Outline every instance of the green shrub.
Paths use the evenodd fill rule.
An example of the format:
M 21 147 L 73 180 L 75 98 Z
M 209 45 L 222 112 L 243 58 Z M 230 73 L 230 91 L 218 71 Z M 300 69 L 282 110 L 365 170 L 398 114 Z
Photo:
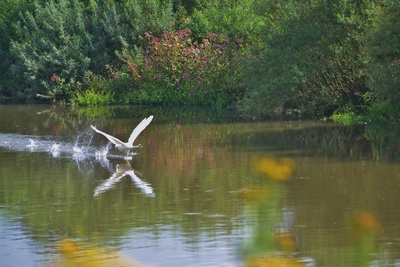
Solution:
M 380 114 L 388 117 L 400 115 L 399 105 L 400 99 L 400 52 L 399 48 L 400 40 L 400 18 L 398 14 L 400 11 L 400 3 L 397 1 L 385 1 L 386 5 L 381 8 L 375 10 L 374 23 L 366 39 L 369 62 L 368 74 L 369 76 L 368 84 L 370 88 L 370 94 L 373 99 L 373 107 L 371 112 Z
M 75 92 L 73 98 L 72 96 L 71 102 L 73 105 L 84 106 L 95 106 L 108 105 L 112 103 L 112 98 L 113 100 L 112 94 L 108 92 L 99 92 L 93 89 L 88 89 L 82 92 Z
M 346 125 L 362 124 L 369 120 L 366 116 L 362 115 L 358 115 L 354 113 L 350 112 L 351 113 L 341 113 L 333 114 L 331 117 L 333 121 Z
M 14 25 L 19 21 L 19 14 L 33 9 L 33 5 L 32 1 L 24 0 L 2 0 L 0 3 L 0 71 L 0 95 L 3 96 L 4 101 L 8 101 L 9 97 L 12 93 L 11 86 L 15 85 L 17 88 L 21 85 L 9 71 L 11 64 L 15 61 L 15 57 L 10 53 L 11 41 L 12 40 L 18 37 Z
M 64 88 L 51 86 L 51 79 L 55 75 L 62 79 L 64 84 L 73 84 L 82 80 L 87 69 L 89 69 L 91 61 L 91 56 L 95 54 L 95 48 L 92 42 L 92 38 L 86 27 L 86 19 L 84 7 L 78 0 L 69 1 L 65 0 L 59 1 L 49 1 L 43 5 L 36 3 L 34 12 L 27 12 L 22 15 L 21 20 L 18 25 L 17 34 L 20 38 L 12 42 L 11 51 L 17 59 L 11 68 L 11 72 L 17 76 L 23 82 L 22 88 L 17 91 L 24 94 L 22 96 L 28 100 L 34 99 L 37 94 L 45 95 L 49 95 L 53 94 L 54 97 L 67 95 Z
M 110 80 L 97 76 L 90 72 L 84 81 L 84 90 L 75 91 L 70 100 L 73 105 L 82 106 L 94 106 L 107 105 L 111 104 L 113 99 L 113 95 L 110 91 L 108 87 Z M 114 76 L 116 80 L 120 77 Z M 112 75 L 118 75 L 117 73 Z
M 209 39 L 203 39 L 200 43 L 192 39 L 190 30 L 166 31 L 159 38 L 147 32 L 148 43 L 139 61 L 134 62 L 126 57 L 126 61 L 134 81 L 137 85 L 137 89 L 132 92 L 138 100 L 146 102 L 181 105 L 225 105 L 237 99 L 241 93 L 238 87 L 239 67 L 239 61 L 241 40 L 233 41 L 223 35 L 209 34 Z
M 121 2 L 121 7 L 122 19 L 120 25 L 125 33 L 120 34 L 123 38 L 126 44 L 132 44 L 139 46 L 146 41 L 145 37 L 145 32 L 152 32 L 155 34 L 161 34 L 163 30 L 171 29 L 175 21 L 173 6 L 173 0 L 126 0 Z M 129 32 L 128 36 L 125 35 Z
M 247 43 L 245 44 L 254 45 L 259 44 L 261 40 L 261 30 L 265 23 L 265 15 L 258 8 L 256 0 L 236 0 L 232 1 L 218 0 L 197 0 L 197 4 L 192 16 L 193 20 L 188 26 L 193 32 L 194 36 L 201 38 L 208 38 L 208 33 L 215 33 L 224 35 L 234 40 L 242 39 Z
M 363 105 L 362 95 L 367 91 L 365 83 L 365 49 L 363 45 L 363 39 L 365 28 L 369 25 L 367 7 L 354 5 L 348 1 L 310 1 L 288 1 L 281 7 L 281 11 L 275 14 L 265 29 L 264 38 L 265 47 L 255 53 L 248 67 L 247 79 L 245 83 L 248 91 L 242 103 L 243 109 L 251 115 L 273 116 L 277 113 L 285 114 L 286 110 L 299 110 L 301 114 L 312 116 L 330 115 L 335 110 L 346 104 Z M 265 10 L 272 10 L 271 1 L 265 4 Z
M 104 75 L 104 65 L 109 64 L 117 65 L 122 64 L 115 55 L 116 50 L 129 49 L 141 45 L 144 31 L 160 32 L 169 26 L 173 20 L 172 5 L 169 1 L 163 2 L 156 0 L 146 1 L 142 0 L 108 1 L 50 0 L 52 1 L 35 1 L 33 10 L 28 10 L 21 14 L 20 20 L 15 25 L 15 37 L 11 44 L 10 50 L 14 59 L 7 72 L 9 77 L 13 77 L 13 80 L 9 80 L 12 94 L 21 100 L 32 101 L 38 95 L 58 101 L 67 101 L 77 91 L 81 92 L 86 88 L 81 87 L 88 72 L 92 72 L 100 75 Z M 54 84 L 51 79 L 55 74 L 62 83 Z

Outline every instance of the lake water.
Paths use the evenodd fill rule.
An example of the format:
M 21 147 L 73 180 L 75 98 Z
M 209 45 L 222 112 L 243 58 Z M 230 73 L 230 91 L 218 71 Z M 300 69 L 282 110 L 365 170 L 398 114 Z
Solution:
M 368 125 L 348 127 L 322 121 L 247 121 L 226 111 L 198 110 L 185 111 L 176 109 L 121 107 L 90 109 L 75 109 L 46 106 L 2 105 L 0 111 L 0 266 L 244 266 L 400 266 L 400 137 L 398 128 Z M 136 140 L 143 145 L 131 158 L 126 159 L 108 143 L 107 139 L 91 130 L 91 124 L 125 141 L 138 123 L 148 115 L 155 115 L 154 120 Z M 60 144 L 59 151 L 50 152 L 52 144 Z M 109 151 L 106 157 L 96 155 L 101 150 Z M 74 153 L 74 147 L 78 148 L 83 152 Z

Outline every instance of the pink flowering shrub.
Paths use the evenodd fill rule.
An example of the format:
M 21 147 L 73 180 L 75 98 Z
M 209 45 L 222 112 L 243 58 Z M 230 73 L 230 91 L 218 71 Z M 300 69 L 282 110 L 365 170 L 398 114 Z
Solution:
M 240 75 L 239 66 L 239 58 L 242 53 L 240 40 L 232 41 L 223 35 L 209 34 L 208 39 L 203 39 L 199 42 L 192 39 L 190 30 L 164 31 L 160 37 L 153 36 L 152 33 L 146 33 L 148 44 L 143 51 L 142 64 L 134 64 L 130 61 L 126 61 L 137 87 L 136 95 L 138 93 L 141 103 L 146 100 L 172 104 L 187 104 L 224 105 L 234 101 L 240 96 L 241 92 L 239 88 L 238 81 Z

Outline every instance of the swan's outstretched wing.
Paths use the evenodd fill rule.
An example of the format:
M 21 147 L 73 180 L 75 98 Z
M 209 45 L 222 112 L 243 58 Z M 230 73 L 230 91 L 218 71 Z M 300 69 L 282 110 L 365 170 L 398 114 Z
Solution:
M 132 132 L 129 138 L 128 143 L 132 147 L 135 140 L 138 136 L 151 122 L 154 116 L 152 115 L 147 118 L 143 119 L 136 127 Z
M 96 126 L 91 125 L 91 128 L 98 133 L 102 134 L 104 136 L 111 142 L 116 145 L 119 144 L 125 144 L 125 143 L 115 137 L 112 136 L 108 134 L 97 129 Z

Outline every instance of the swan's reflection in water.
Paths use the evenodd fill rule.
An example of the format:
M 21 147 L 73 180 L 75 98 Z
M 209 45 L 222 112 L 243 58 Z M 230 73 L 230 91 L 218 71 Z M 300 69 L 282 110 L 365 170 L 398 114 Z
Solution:
M 113 188 L 115 184 L 122 180 L 125 176 L 130 176 L 134 184 L 141 190 L 143 194 L 149 197 L 154 197 L 155 195 L 154 191 L 151 185 L 146 182 L 142 180 L 138 177 L 128 161 L 124 161 L 126 162 L 116 165 L 116 170 L 110 177 L 95 189 L 94 194 L 94 198 L 105 192 Z

